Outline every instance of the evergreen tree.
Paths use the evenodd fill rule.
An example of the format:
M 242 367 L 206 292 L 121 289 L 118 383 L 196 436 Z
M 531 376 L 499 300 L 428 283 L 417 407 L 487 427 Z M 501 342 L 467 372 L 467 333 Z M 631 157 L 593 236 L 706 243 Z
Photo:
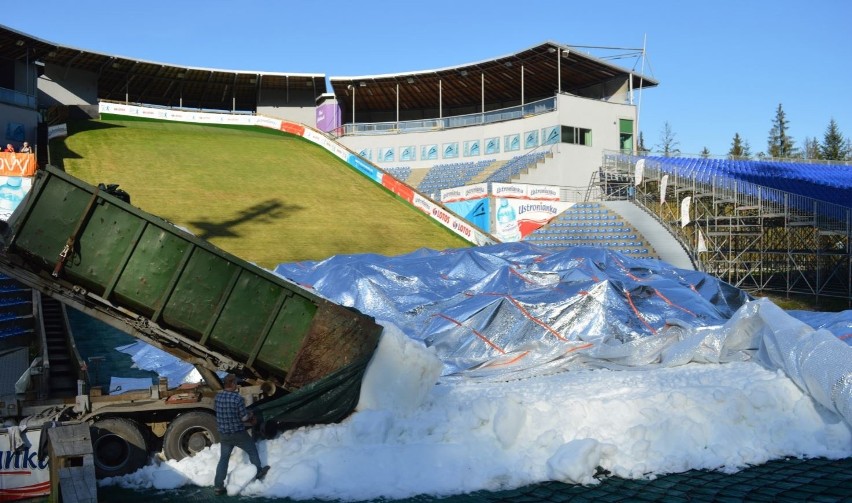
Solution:
M 646 148 L 643 134 L 640 130 L 639 135 L 637 150 L 638 154 L 643 155 L 649 154 L 649 150 Z
M 794 144 L 793 138 L 789 136 L 788 132 L 789 128 L 789 122 L 786 117 L 781 104 L 779 104 L 777 109 L 775 118 L 769 134 L 767 151 L 768 155 L 774 158 L 784 158 L 795 157 L 797 154 Z
M 711 154 L 710 153 L 709 149 L 705 146 L 701 152 L 700 153 L 700 157 L 705 158 L 703 159 L 709 158 Z
M 835 120 L 832 118 L 825 132 L 823 142 L 820 148 L 821 159 L 839 161 L 852 160 L 852 145 L 849 139 L 845 139 L 841 133 Z
M 816 138 L 810 138 L 806 137 L 804 141 L 804 158 L 811 160 L 817 160 L 822 159 L 821 150 L 822 150 L 821 146 L 819 142 Z
M 678 147 L 679 142 L 676 138 L 676 134 L 672 130 L 671 126 L 668 121 L 666 121 L 660 137 L 661 142 L 657 149 L 666 157 L 667 157 L 681 153 Z
M 751 155 L 749 143 L 741 138 L 737 131 L 732 141 L 731 147 L 727 155 L 731 159 L 750 159 Z

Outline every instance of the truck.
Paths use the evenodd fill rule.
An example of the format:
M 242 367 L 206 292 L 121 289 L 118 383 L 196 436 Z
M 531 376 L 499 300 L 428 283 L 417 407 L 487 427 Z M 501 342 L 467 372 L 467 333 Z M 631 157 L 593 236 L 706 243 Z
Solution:
M 0 357 L 6 358 L 2 375 L 19 376 L 13 392 L 0 396 L 0 412 L 6 428 L 0 429 L 0 449 L 7 448 L 0 471 L 26 465 L 35 471 L 44 460 L 33 461 L 37 437 L 53 424 L 87 423 L 91 430 L 96 474 L 100 478 L 130 473 L 145 465 L 153 452 L 172 460 L 190 456 L 218 441 L 212 398 L 221 387 L 220 376 L 229 371 L 241 379 L 240 391 L 261 420 L 255 433 L 265 437 L 294 426 L 338 422 L 355 410 L 362 376 L 378 344 L 382 329 L 372 317 L 325 299 L 309 289 L 234 256 L 179 227 L 131 205 L 128 196 L 114 186 L 93 186 L 49 164 L 35 174 L 31 190 L 4 224 L 0 233 L 0 273 L 24 289 L 31 288 L 30 320 L 36 320 L 30 333 L 0 339 Z M 90 384 L 85 361 L 80 356 L 64 310 L 69 306 L 195 366 L 204 381 L 171 387 L 163 377 L 149 389 L 110 395 Z M 24 431 L 26 450 L 12 453 L 13 440 Z

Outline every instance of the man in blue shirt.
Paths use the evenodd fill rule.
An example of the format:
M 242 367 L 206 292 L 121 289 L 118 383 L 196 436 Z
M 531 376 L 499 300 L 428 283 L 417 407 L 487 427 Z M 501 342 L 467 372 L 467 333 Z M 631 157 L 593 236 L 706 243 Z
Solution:
M 255 479 L 263 480 L 270 467 L 262 465 L 254 440 L 247 431 L 246 426 L 255 424 L 256 420 L 252 412 L 248 411 L 242 397 L 237 391 L 237 377 L 233 374 L 229 374 L 224 378 L 223 385 L 224 389 L 215 396 L 215 407 L 217 426 L 220 438 L 220 456 L 214 479 L 214 490 L 216 494 L 225 494 L 224 482 L 229 463 L 229 459 L 234 447 L 238 447 L 247 453 L 251 462 L 257 469 Z

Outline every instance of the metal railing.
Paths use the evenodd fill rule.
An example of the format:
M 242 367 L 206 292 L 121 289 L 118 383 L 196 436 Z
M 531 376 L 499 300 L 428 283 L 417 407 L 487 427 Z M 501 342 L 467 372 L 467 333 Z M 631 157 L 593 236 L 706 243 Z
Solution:
M 391 122 L 364 123 L 344 124 L 336 132 L 338 136 L 357 135 L 375 135 L 414 132 L 432 131 L 488 124 L 556 111 L 556 96 L 545 99 L 513 107 L 485 112 L 440 118 Z
M 36 109 L 36 96 L 5 88 L 0 88 L 0 102 L 7 104 L 23 107 L 34 109 Z
M 635 166 L 640 157 L 605 151 L 600 175 L 603 199 L 631 199 L 665 226 L 695 260 L 699 269 L 717 276 L 744 290 L 771 291 L 826 297 L 852 298 L 852 208 L 744 181 L 720 173 L 698 176 L 681 166 L 667 165 L 664 160 L 645 161 L 641 182 L 637 186 Z M 681 204 L 689 196 L 691 207 L 687 224 L 682 223 Z

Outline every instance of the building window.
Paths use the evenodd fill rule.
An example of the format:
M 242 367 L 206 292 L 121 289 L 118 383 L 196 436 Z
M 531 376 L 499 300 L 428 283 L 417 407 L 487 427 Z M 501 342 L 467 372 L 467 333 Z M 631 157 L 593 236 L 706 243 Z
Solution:
M 619 129 L 620 135 L 620 147 L 623 153 L 632 153 L 634 147 L 633 124 L 633 120 L 624 119 L 620 119 Z
M 592 146 L 592 132 L 590 129 L 568 126 L 562 126 L 562 142 L 565 143 L 589 146 Z

